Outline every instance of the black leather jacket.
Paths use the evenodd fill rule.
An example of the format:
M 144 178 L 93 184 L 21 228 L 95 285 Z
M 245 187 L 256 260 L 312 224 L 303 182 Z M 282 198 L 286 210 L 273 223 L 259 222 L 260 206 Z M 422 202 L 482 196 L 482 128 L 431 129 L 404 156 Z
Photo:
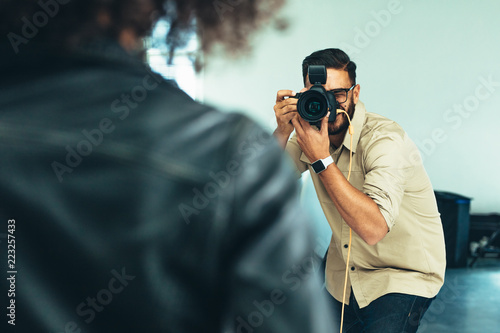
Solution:
M 294 171 L 271 136 L 242 115 L 222 113 L 193 101 L 173 84 L 160 78 L 113 43 L 97 45 L 63 56 L 26 48 L 13 57 L 10 49 L 2 53 L 0 92 L 0 169 L 1 324 L 20 332 L 324 332 L 332 330 L 318 280 L 311 268 L 315 264 L 309 222 L 299 209 Z M 15 301 L 15 327 L 8 323 L 11 299 Z M 8 242 L 15 246 L 15 263 L 8 262 L 7 251 Z

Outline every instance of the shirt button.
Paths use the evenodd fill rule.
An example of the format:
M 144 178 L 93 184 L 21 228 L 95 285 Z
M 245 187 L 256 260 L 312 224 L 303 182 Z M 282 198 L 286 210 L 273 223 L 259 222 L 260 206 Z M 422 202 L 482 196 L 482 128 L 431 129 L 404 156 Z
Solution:
M 353 267 L 352 265 L 351 270 L 354 271 L 355 269 L 354 265 Z
M 348 244 L 346 244 L 345 243 L 344 248 L 348 248 Z

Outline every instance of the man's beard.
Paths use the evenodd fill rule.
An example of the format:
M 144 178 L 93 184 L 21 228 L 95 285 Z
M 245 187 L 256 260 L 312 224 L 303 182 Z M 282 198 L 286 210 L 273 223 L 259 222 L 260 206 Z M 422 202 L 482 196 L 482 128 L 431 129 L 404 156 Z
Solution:
M 341 113 L 339 117 L 339 114 L 334 122 L 328 124 L 328 135 L 335 135 L 343 132 L 348 128 L 349 124 L 347 117 L 344 113 Z M 354 114 L 355 105 L 353 101 L 352 94 L 348 109 L 347 111 L 343 109 L 343 110 L 347 112 L 351 120 L 351 122 Z M 341 123 L 337 126 L 333 126 L 337 121 L 338 116 L 341 120 Z

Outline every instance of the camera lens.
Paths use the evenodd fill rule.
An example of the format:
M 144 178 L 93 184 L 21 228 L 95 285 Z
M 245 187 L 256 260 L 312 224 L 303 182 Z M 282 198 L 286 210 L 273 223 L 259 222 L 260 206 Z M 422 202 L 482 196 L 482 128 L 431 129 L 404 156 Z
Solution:
M 310 90 L 303 93 L 300 97 L 297 105 L 297 109 L 300 116 L 307 121 L 312 123 L 320 121 L 327 114 L 328 108 L 328 103 L 324 95 L 317 91 Z
M 322 106 L 320 101 L 316 98 L 311 98 L 309 101 L 307 109 L 308 113 L 313 116 L 321 112 Z

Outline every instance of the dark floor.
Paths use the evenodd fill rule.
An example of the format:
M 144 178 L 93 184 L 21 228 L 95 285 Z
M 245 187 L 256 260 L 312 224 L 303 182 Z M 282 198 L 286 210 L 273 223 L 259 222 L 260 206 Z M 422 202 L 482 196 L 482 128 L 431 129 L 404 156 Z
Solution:
M 445 283 L 437 297 L 431 305 L 423 318 L 418 333 L 425 333 L 500 333 L 500 259 L 483 258 L 478 260 L 472 268 L 447 269 Z

